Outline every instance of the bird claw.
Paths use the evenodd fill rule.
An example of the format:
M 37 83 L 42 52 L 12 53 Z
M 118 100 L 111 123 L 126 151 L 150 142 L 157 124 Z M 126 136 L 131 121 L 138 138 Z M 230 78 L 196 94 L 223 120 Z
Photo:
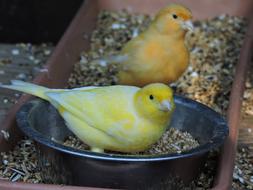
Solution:
M 92 147 L 91 150 L 92 152 L 103 153 L 104 153 L 104 150 L 100 148 L 94 147 Z

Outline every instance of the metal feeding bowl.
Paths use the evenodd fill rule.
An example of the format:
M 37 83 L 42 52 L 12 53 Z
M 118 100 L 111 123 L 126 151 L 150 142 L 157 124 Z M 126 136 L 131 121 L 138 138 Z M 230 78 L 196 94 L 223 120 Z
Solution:
M 175 96 L 176 109 L 173 116 L 170 126 L 189 133 L 200 142 L 200 146 L 183 153 L 167 154 L 150 156 L 123 155 L 100 153 L 96 153 L 88 151 L 84 151 L 65 146 L 61 143 L 72 133 L 68 130 L 63 120 L 54 107 L 47 102 L 39 99 L 31 101 L 22 106 L 17 115 L 17 123 L 21 130 L 29 137 L 37 142 L 39 158 L 39 163 L 41 167 L 44 181 L 48 183 L 56 183 L 95 187 L 116 188 L 130 188 L 132 189 L 150 187 L 154 187 L 159 189 L 159 185 L 165 184 L 172 189 L 176 189 L 175 177 L 181 178 L 186 183 L 190 182 L 199 174 L 200 170 L 204 163 L 208 152 L 221 146 L 228 134 L 228 127 L 222 116 L 206 106 L 192 100 L 179 96 Z

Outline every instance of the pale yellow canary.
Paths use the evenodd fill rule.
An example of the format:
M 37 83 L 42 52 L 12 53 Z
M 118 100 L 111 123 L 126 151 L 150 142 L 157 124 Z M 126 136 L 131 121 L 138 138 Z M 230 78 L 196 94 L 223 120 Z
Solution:
M 58 111 L 65 121 L 68 128 L 85 143 L 90 146 L 92 151 L 102 152 L 105 150 L 110 150 L 122 152 L 136 152 L 146 150 L 159 139 L 169 125 L 171 116 L 175 107 L 173 97 L 173 93 L 171 88 L 164 84 L 158 83 L 150 84 L 142 88 L 131 86 L 117 85 L 113 86 L 97 87 L 93 86 L 71 89 L 51 89 L 26 82 L 13 80 L 11 85 L 0 85 L 0 87 L 17 90 L 37 96 L 50 102 Z
M 193 30 L 193 25 L 191 21 L 192 17 L 191 11 L 187 8 L 179 4 L 172 4 L 162 9 L 161 9 L 150 24 L 148 28 L 136 37 L 127 42 L 123 47 L 119 54 L 114 56 L 110 56 L 94 61 L 102 64 L 111 63 L 119 64 L 118 84 L 141 86 L 151 83 L 158 82 L 168 84 L 177 80 L 183 73 L 186 69 L 189 63 L 189 52 L 185 44 L 185 35 L 188 30 Z

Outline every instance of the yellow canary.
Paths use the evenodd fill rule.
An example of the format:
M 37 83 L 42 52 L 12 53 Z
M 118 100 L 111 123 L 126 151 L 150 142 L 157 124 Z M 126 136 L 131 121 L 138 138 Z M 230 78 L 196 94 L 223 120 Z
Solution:
M 26 82 L 13 80 L 11 85 L 0 85 L 0 87 L 16 90 L 31 94 L 37 96 L 50 102 L 58 111 L 65 121 L 68 128 L 85 143 L 90 146 L 92 151 L 103 152 L 105 149 L 122 152 L 136 152 L 146 150 L 159 139 L 169 125 L 170 119 L 175 107 L 174 102 L 172 89 L 165 84 L 157 83 L 150 84 L 142 88 L 131 86 L 117 85 L 113 86 L 99 87 L 92 86 L 72 89 L 51 89 Z
M 173 82 L 178 79 L 187 68 L 189 61 L 189 52 L 185 44 L 185 35 L 188 30 L 193 30 L 193 26 L 191 21 L 192 17 L 190 10 L 183 6 L 178 4 L 172 4 L 160 10 L 146 30 L 125 44 L 118 55 L 100 59 L 104 64 L 109 63 L 115 63 L 119 64 L 118 83 L 120 84 L 142 86 L 150 83 L 159 82 L 167 84 Z

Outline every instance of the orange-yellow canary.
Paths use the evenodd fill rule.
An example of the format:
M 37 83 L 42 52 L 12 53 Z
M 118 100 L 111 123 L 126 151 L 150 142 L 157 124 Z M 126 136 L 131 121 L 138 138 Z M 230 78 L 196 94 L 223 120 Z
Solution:
M 160 10 L 146 30 L 125 44 L 121 51 L 118 55 L 107 61 L 119 64 L 118 83 L 121 84 L 141 86 L 151 83 L 158 82 L 167 84 L 173 82 L 179 78 L 186 69 L 189 63 L 189 52 L 185 44 L 185 35 L 188 30 L 193 30 L 193 26 L 191 21 L 192 17 L 191 11 L 187 8 L 178 4 L 172 4 Z

